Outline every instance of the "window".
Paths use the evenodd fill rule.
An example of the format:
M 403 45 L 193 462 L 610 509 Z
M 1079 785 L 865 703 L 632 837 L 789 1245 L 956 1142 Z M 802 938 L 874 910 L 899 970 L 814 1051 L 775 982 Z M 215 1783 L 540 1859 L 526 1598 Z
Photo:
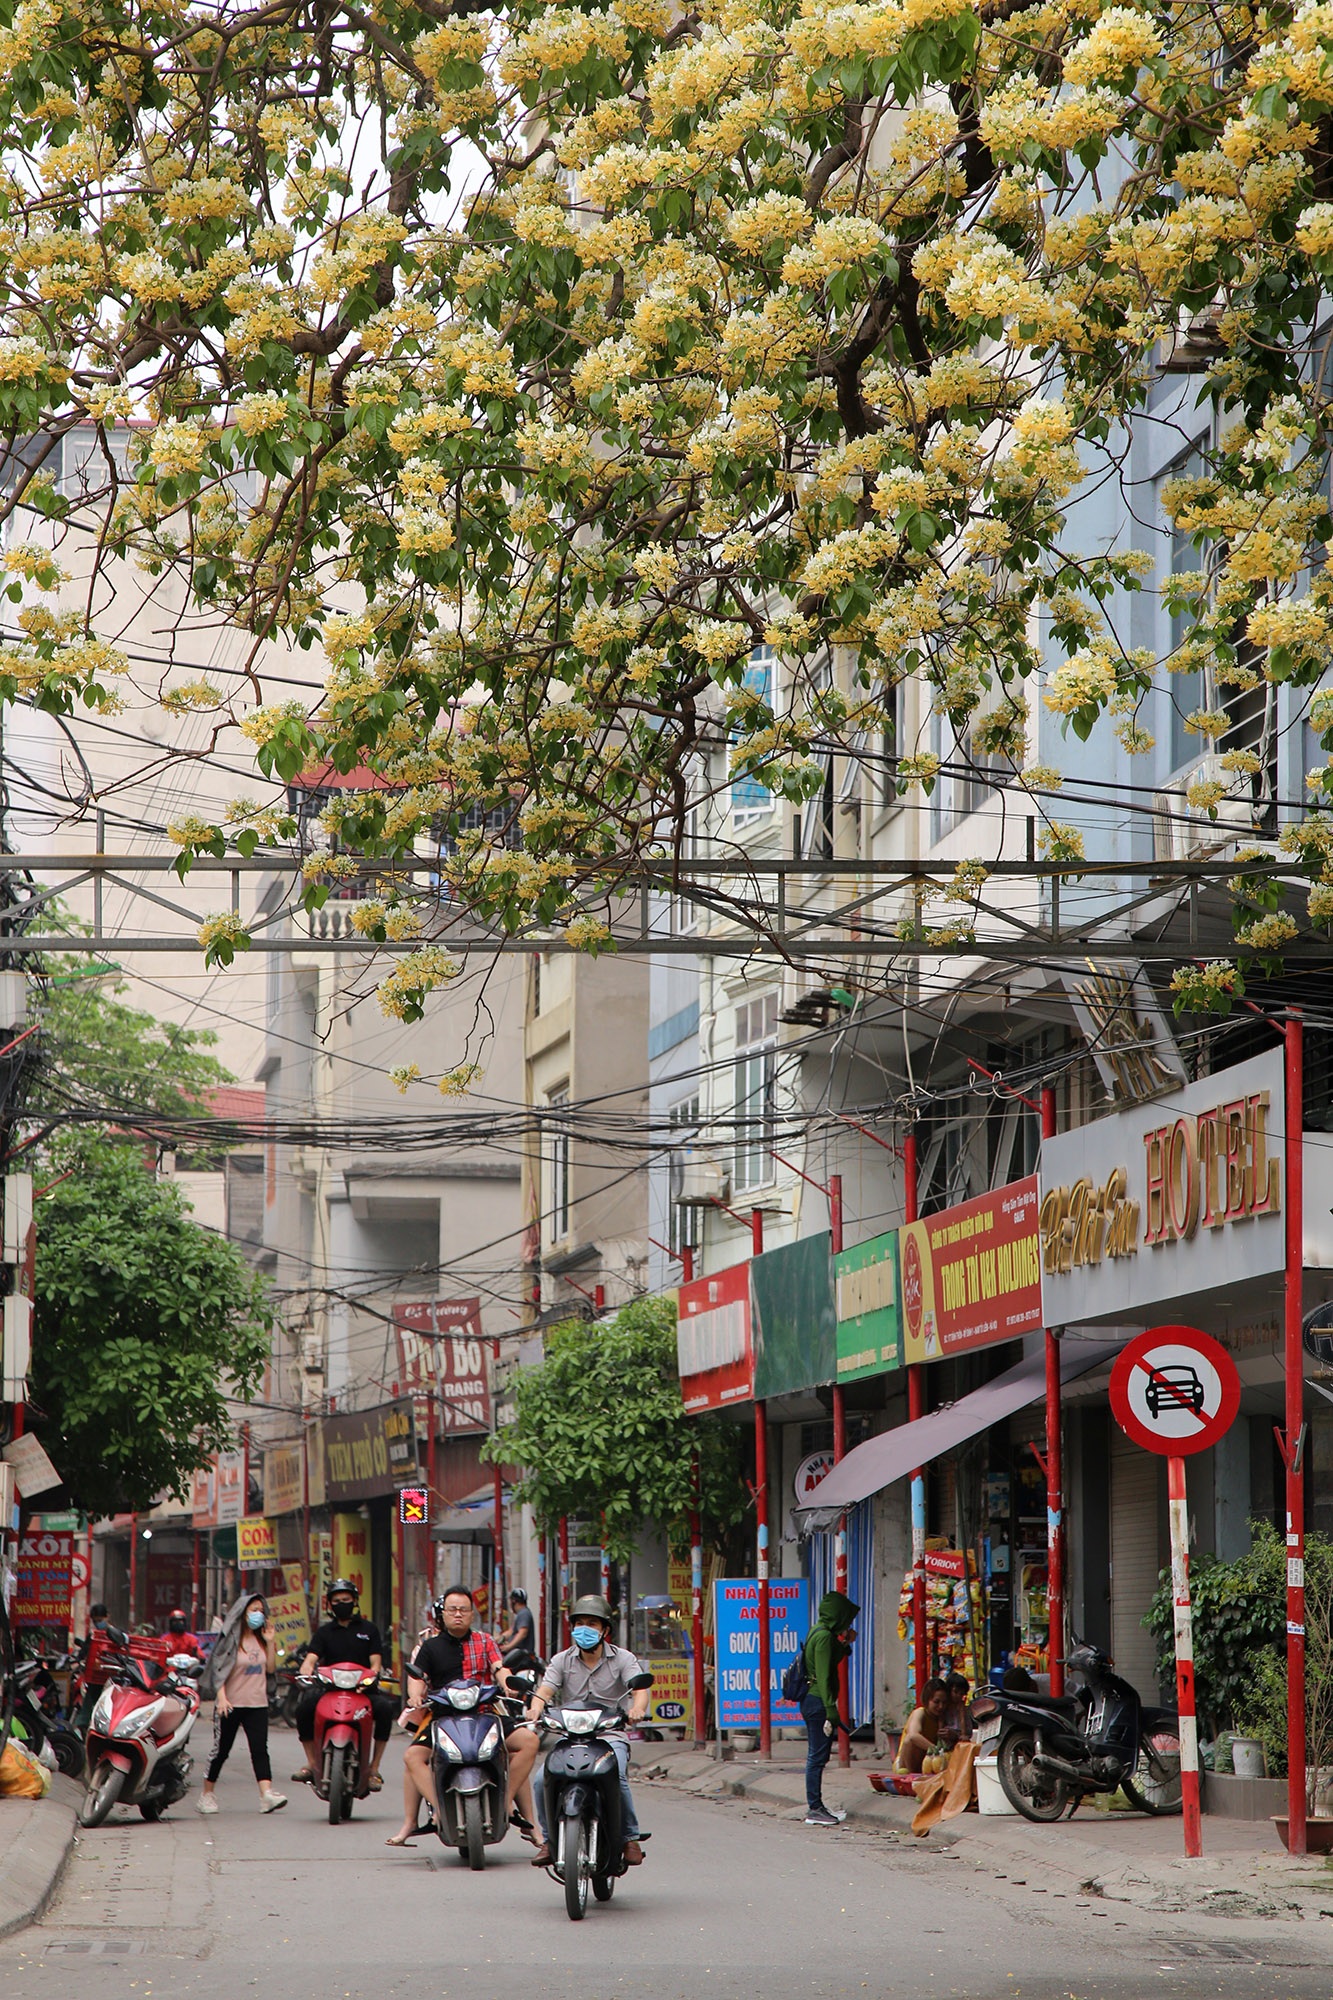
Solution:
M 736 1011 L 736 1045 L 734 1093 L 735 1149 L 734 1189 L 739 1192 L 766 1185 L 772 1178 L 771 1152 L 774 1134 L 774 1099 L 778 997 L 776 992 L 740 1004 Z
M 754 777 L 744 776 L 732 780 L 730 787 L 730 808 L 734 823 L 739 826 L 769 815 L 774 811 L 776 803 L 774 795 Z M 771 708 L 774 698 L 775 653 L 770 646 L 754 647 L 742 677 L 744 687 Z
M 680 1138 L 673 1138 L 670 1154 L 668 1240 L 670 1251 L 677 1256 L 686 1248 L 697 1248 L 701 1240 L 700 1215 L 697 1209 L 678 1205 L 683 1188 L 684 1168 L 684 1144 L 696 1136 L 699 1128 L 699 1097 L 696 1093 L 669 1108 L 668 1125 Z
M 557 1242 L 569 1235 L 571 1219 L 571 1144 L 569 1128 L 566 1119 L 569 1103 L 567 1086 L 548 1095 L 548 1128 L 547 1141 L 548 1177 L 544 1205 L 548 1240 Z

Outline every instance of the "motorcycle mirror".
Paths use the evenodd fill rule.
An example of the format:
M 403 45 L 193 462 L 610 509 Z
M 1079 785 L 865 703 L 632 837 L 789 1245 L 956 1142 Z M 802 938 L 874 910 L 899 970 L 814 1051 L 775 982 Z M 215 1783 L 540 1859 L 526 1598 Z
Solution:
M 651 1688 L 654 1684 L 654 1675 L 650 1672 L 643 1672 L 629 1679 L 627 1686 L 630 1691 L 637 1691 L 647 1688 Z

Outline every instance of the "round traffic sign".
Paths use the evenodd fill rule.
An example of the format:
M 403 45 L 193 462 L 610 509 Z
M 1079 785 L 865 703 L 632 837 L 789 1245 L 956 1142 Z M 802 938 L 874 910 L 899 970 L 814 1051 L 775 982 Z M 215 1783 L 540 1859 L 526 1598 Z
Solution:
M 71 1586 L 73 1590 L 87 1590 L 90 1579 L 90 1572 L 87 1558 L 80 1552 L 75 1552 L 71 1559 Z
M 1110 1379 L 1110 1401 L 1116 1420 L 1130 1440 L 1151 1451 L 1176 1458 L 1211 1448 L 1230 1427 L 1239 1408 L 1240 1382 L 1233 1359 L 1217 1341 L 1199 1329 L 1180 1325 L 1167 1325 L 1148 1330 L 1132 1339 L 1117 1357 Z

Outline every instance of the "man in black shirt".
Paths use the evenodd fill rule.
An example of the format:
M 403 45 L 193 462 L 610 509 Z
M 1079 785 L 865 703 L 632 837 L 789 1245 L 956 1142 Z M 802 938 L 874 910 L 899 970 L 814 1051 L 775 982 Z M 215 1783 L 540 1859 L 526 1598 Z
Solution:
M 325 1598 L 332 1617 L 313 1634 L 300 1670 L 302 1678 L 311 1674 L 316 1666 L 359 1665 L 378 1674 L 383 1664 L 383 1643 L 376 1625 L 358 1616 L 359 1596 L 356 1585 L 344 1579 L 334 1579 Z M 315 1714 L 322 1689 L 318 1687 L 305 1690 L 297 1706 L 296 1724 L 308 1768 L 292 1775 L 297 1782 L 316 1783 L 322 1775 L 315 1762 L 314 1728 Z M 370 1780 L 371 1791 L 383 1788 L 379 1771 L 398 1705 L 392 1696 L 375 1692 L 370 1697 L 373 1714 L 374 1750 Z
M 510 1625 L 499 1634 L 497 1643 L 508 1665 L 511 1653 L 516 1656 L 513 1664 L 524 1665 L 529 1661 L 536 1662 L 536 1631 L 535 1620 L 528 1604 L 526 1591 L 519 1587 L 510 1592 Z

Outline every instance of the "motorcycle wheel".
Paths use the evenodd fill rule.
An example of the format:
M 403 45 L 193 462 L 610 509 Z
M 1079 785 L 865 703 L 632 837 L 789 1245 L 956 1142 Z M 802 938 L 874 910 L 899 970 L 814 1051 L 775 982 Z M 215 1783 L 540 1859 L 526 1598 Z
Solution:
M 1153 1816 L 1175 1816 L 1183 1812 L 1183 1786 L 1178 1757 L 1160 1757 L 1147 1737 L 1141 1740 L 1139 1760 L 1134 1779 L 1124 1779 L 1121 1786 L 1126 1795 L 1137 1808 Z
M 571 1921 L 581 1921 L 586 1913 L 588 1888 L 588 1829 L 585 1821 L 580 1819 L 566 1821 L 563 1870 L 563 1879 L 567 1914 Z
M 83 1775 L 85 1767 L 85 1754 L 83 1742 L 73 1731 L 61 1729 L 51 1731 L 48 1738 L 60 1772 L 67 1776 L 77 1778 Z
M 1072 1790 L 1064 1779 L 1039 1776 L 1031 1767 L 1037 1744 L 1034 1733 L 1027 1730 L 1013 1730 L 1003 1741 L 998 1756 L 998 1773 L 1005 1796 L 1018 1813 L 1034 1822 L 1045 1823 L 1059 1820 L 1068 1808 Z
M 481 1798 L 475 1794 L 468 1794 L 463 1799 L 464 1818 L 465 1854 L 470 1869 L 475 1872 L 484 1870 L 486 1862 Z
M 119 1799 L 125 1782 L 126 1772 L 104 1760 L 92 1774 L 84 1800 L 79 1810 L 79 1824 L 89 1828 L 101 1825 Z
M 351 1804 L 347 1770 L 347 1752 L 345 1746 L 339 1746 L 330 1751 L 328 1781 L 328 1821 L 331 1826 L 338 1826 L 349 1816 Z
M 609 1902 L 613 1896 L 615 1878 L 609 1875 L 602 1875 L 594 1874 L 592 1878 L 592 1886 L 595 1899 L 599 1902 Z

